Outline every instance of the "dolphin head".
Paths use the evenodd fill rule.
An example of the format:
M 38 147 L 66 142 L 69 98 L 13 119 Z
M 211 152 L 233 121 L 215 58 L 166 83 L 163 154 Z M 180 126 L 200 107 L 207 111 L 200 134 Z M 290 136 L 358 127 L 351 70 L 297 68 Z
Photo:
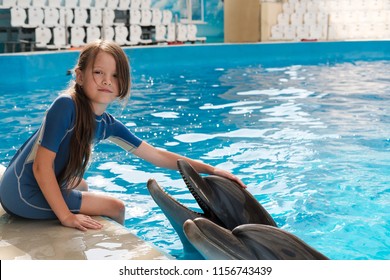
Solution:
M 178 168 L 188 188 L 197 202 L 203 213 L 193 211 L 180 203 L 162 189 L 154 179 L 150 179 L 146 185 L 153 199 L 157 203 L 168 219 L 177 233 L 183 245 L 184 252 L 191 258 L 197 258 L 201 257 L 199 253 L 188 240 L 184 233 L 183 228 L 185 221 L 189 220 L 193 220 L 199 217 L 207 218 L 214 223 L 231 230 L 239 225 L 247 223 L 264 223 L 268 225 L 277 226 L 270 215 L 250 193 L 231 180 L 216 176 L 201 177 L 189 163 L 183 160 L 178 160 Z
M 191 243 L 200 253 L 205 259 L 251 259 L 274 260 L 324 260 L 328 258 L 316 250 L 294 235 L 283 230 L 272 226 L 259 224 L 246 224 L 237 227 L 232 231 L 223 228 L 210 221 L 203 218 L 197 218 L 193 220 L 187 220 L 184 224 L 184 231 L 187 238 Z
M 246 247 L 243 243 L 232 234 L 230 230 L 224 228 L 219 226 L 207 219 L 201 218 L 197 218 L 195 219 L 186 221 L 183 226 L 184 232 L 188 240 L 205 259 L 222 260 L 231 260 L 238 259 L 242 260 L 255 259 L 255 255 L 250 251 Z
M 248 191 L 244 189 L 235 182 L 226 178 L 218 176 L 213 176 L 201 177 L 188 162 L 182 160 L 178 160 L 178 168 L 188 188 L 205 214 L 204 216 L 219 225 L 223 227 L 231 230 L 239 225 L 251 223 L 256 224 L 263 224 L 275 226 L 277 225 L 270 215 L 252 195 Z
M 184 234 L 183 229 L 183 225 L 186 220 L 190 219 L 194 219 L 201 216 L 202 214 L 191 210 L 181 204 L 163 190 L 154 179 L 149 179 L 147 183 L 147 187 L 149 192 L 154 200 L 159 206 L 177 233 L 183 245 L 183 249 L 188 258 L 193 259 L 197 259 L 202 258 L 198 251 L 193 247 Z

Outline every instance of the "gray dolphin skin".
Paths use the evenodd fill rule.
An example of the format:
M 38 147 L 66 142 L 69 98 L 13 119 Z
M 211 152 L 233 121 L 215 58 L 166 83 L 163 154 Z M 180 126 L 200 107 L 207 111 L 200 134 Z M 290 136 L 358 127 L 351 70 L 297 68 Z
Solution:
M 147 187 L 152 197 L 164 213 L 177 233 L 183 245 L 183 249 L 187 258 L 198 259 L 328 259 L 295 236 L 278 228 L 272 217 L 250 193 L 235 182 L 231 180 L 217 176 L 200 176 L 190 164 L 183 160 L 178 160 L 178 168 L 186 185 L 196 200 L 203 213 L 196 212 L 181 204 L 163 190 L 154 179 L 148 180 Z
M 223 227 L 232 230 L 239 225 L 251 223 L 261 223 L 276 226 L 275 222 L 269 214 L 249 192 L 241 187 L 236 182 L 217 176 L 209 176 L 202 178 L 189 163 L 183 160 L 179 160 L 177 164 L 184 181 L 200 207 L 204 213 L 199 213 L 189 209 L 177 201 L 163 190 L 154 179 L 150 179 L 147 184 L 149 192 L 154 200 L 159 206 L 166 216 L 177 233 L 183 245 L 184 252 L 191 258 L 202 258 L 199 253 L 188 240 L 183 231 L 183 225 L 186 220 L 190 219 L 192 220 L 198 217 L 203 217 L 208 219 Z
M 188 162 L 179 159 L 178 164 L 178 168 L 188 188 L 205 214 L 205 217 L 225 228 L 232 230 L 238 225 L 251 223 L 256 224 L 264 224 L 275 226 L 277 225 L 270 215 L 257 200 L 246 190 L 241 187 L 234 181 L 218 176 L 211 176 L 201 177 Z
M 187 220 L 184 224 L 184 231 L 188 239 L 201 254 L 205 259 L 220 260 L 229 260 L 233 259 L 244 260 L 252 259 L 253 260 L 327 260 L 328 258 L 291 233 L 272 226 L 259 224 L 246 224 L 238 226 L 232 231 L 228 230 L 217 225 L 209 220 L 202 218 L 197 218 L 193 220 Z
M 191 259 L 201 259 L 203 258 L 197 250 L 193 246 L 188 240 L 184 233 L 183 229 L 183 225 L 186 220 L 191 219 L 191 220 L 201 216 L 202 214 L 193 211 L 181 204 L 164 191 L 158 184 L 154 179 L 149 179 L 147 185 L 148 190 L 154 200 L 164 213 L 177 233 L 183 245 L 183 250 L 186 256 Z

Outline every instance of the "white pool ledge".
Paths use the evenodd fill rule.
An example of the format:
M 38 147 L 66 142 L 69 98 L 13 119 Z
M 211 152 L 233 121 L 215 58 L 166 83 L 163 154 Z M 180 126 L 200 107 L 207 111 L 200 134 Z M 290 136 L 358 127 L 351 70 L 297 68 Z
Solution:
M 89 230 L 85 232 L 62 226 L 58 220 L 30 220 L 18 218 L 8 215 L 0 205 L 0 260 L 7 260 L 27 259 L 38 260 L 136 260 L 160 260 L 174 259 L 172 257 L 134 235 L 121 225 L 113 221 L 100 217 L 93 217 L 105 226 L 100 230 Z

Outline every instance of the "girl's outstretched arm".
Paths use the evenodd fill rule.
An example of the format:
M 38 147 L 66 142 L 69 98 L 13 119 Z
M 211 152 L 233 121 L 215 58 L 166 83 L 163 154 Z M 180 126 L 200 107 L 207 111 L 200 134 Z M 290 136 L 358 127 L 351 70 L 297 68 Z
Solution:
M 194 167 L 197 172 L 202 173 L 213 175 L 216 175 L 228 178 L 237 182 L 241 187 L 246 188 L 245 184 L 237 177 L 229 172 L 212 166 L 199 161 L 196 161 L 178 154 L 164 150 L 158 149 L 147 143 L 148 142 L 143 141 L 139 147 L 135 150 L 134 154 L 139 157 L 157 166 L 170 169 L 177 170 L 177 160 L 180 159 L 186 160 L 188 162 Z

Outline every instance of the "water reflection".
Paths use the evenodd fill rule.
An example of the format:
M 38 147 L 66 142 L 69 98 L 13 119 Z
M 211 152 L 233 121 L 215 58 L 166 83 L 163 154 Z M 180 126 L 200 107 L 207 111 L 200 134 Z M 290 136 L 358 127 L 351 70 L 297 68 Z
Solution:
M 389 180 L 388 170 L 390 155 L 389 135 L 390 96 L 389 61 L 347 63 L 315 66 L 299 65 L 276 68 L 265 68 L 260 65 L 233 67 L 171 69 L 162 73 L 157 71 L 134 80 L 131 101 L 118 118 L 140 137 L 154 145 L 198 159 L 231 171 L 242 179 L 250 190 L 273 216 L 279 225 L 287 229 L 330 257 L 338 259 L 365 258 L 390 259 L 388 247 L 390 220 L 388 214 Z M 182 202 L 193 208 L 197 206 L 177 172 L 156 168 L 107 143 L 102 143 L 94 149 L 94 161 L 86 176 L 93 190 L 106 192 L 123 199 L 127 204 L 126 225 L 131 231 L 180 258 L 181 246 L 177 236 L 160 210 L 147 193 L 146 182 L 152 176 L 169 192 Z M 42 113 L 58 93 L 44 93 L 45 100 L 40 99 L 41 92 L 22 99 L 13 94 L 0 95 L 0 124 L 8 129 L 2 131 L 3 140 L 0 144 L 0 159 L 5 165 L 16 149 L 41 122 Z M 114 113 L 121 112 L 117 106 L 109 109 Z M 100 249 L 105 252 L 108 248 L 103 244 Z

